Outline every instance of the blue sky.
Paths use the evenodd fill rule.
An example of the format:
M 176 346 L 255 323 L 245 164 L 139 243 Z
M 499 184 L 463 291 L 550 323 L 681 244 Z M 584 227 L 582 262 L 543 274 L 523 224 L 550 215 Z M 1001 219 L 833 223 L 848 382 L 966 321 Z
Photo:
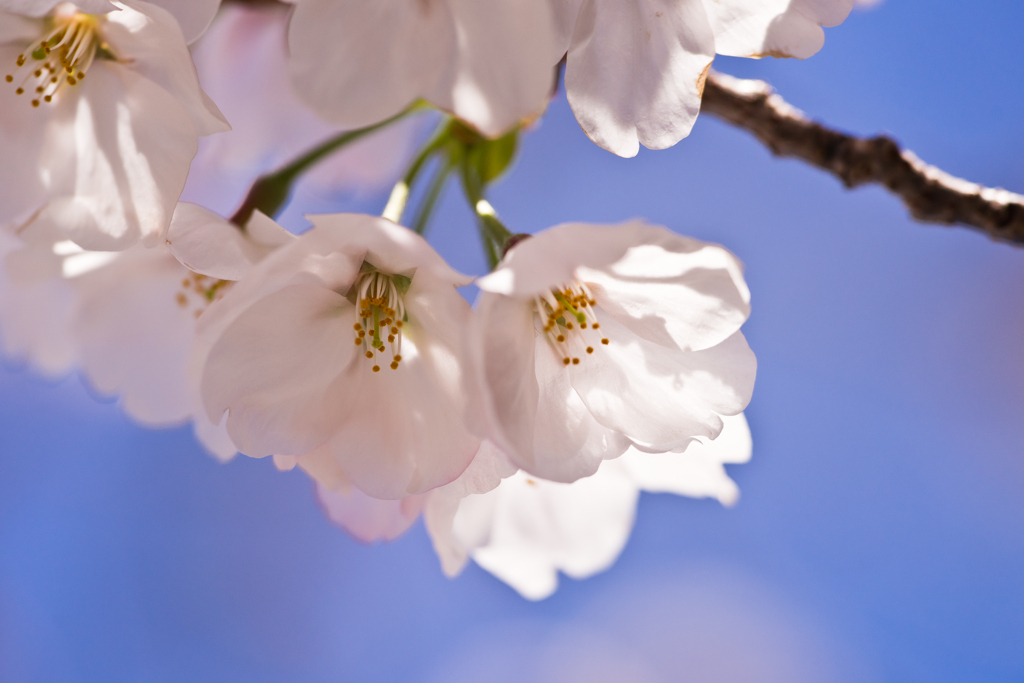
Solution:
M 187 428 L 154 433 L 131 425 L 112 403 L 97 401 L 75 376 L 52 384 L 12 364 L 0 370 L 0 681 L 676 681 L 1020 681 L 1024 676 L 1024 353 L 1024 252 L 962 229 L 916 224 L 895 199 L 876 187 L 846 192 L 835 179 L 795 161 L 775 159 L 748 135 L 706 116 L 676 148 L 619 160 L 588 142 L 561 97 L 524 141 L 516 167 L 492 193 L 492 202 L 514 231 L 535 231 L 562 221 L 610 222 L 638 216 L 731 248 L 746 263 L 754 310 L 745 330 L 760 365 L 749 417 L 755 441 L 753 462 L 729 469 L 743 492 L 738 506 L 645 493 L 632 539 L 612 570 L 584 582 L 564 580 L 555 597 L 531 604 L 474 565 L 455 581 L 444 579 L 421 525 L 394 543 L 365 547 L 322 519 L 304 474 L 276 472 L 269 462 L 242 458 L 223 466 L 204 455 Z M 990 1 L 887 0 L 830 31 L 823 52 L 806 62 L 720 59 L 715 68 L 736 75 L 769 79 L 793 105 L 836 127 L 862 134 L 888 132 L 927 161 L 970 180 L 1024 190 L 1023 51 L 1024 4 Z M 483 263 L 462 198 L 452 186 L 435 221 L 431 241 L 457 268 L 480 274 Z M 384 198 L 337 199 L 336 209 L 379 210 Z

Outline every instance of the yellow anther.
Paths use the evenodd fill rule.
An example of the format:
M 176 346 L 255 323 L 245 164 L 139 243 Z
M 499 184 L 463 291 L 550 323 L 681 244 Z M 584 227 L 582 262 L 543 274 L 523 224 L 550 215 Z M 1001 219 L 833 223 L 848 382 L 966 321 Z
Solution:
M 374 365 L 372 369 L 374 371 L 372 372 L 377 372 L 380 370 L 380 366 L 378 365 Z
M 569 365 L 571 361 L 571 359 L 567 357 L 563 359 L 563 364 L 565 365 Z
M 393 361 L 390 366 L 392 369 L 396 369 L 399 367 L 399 363 L 397 361 Z
M 358 331 L 362 330 L 362 326 L 360 322 L 359 324 L 358 322 L 354 324 L 353 329 L 357 331 Z
M 609 339 L 606 338 L 602 338 L 601 343 L 605 345 L 608 345 L 609 343 Z
M 559 333 L 556 338 L 558 342 L 564 342 L 565 340 L 565 336 L 560 334 Z
M 368 359 L 372 359 L 373 357 L 373 353 L 369 351 L 368 350 L 365 354 Z
M 397 362 L 401 362 L 402 358 L 403 357 L 399 354 L 394 356 L 394 361 Z
M 354 340 L 355 345 L 360 345 L 362 344 L 362 340 L 358 338 Z
M 586 352 L 589 354 L 593 353 L 594 348 L 589 346 L 586 348 Z
M 578 365 L 581 359 L 573 357 L 575 358 L 572 358 L 572 364 L 574 365 Z

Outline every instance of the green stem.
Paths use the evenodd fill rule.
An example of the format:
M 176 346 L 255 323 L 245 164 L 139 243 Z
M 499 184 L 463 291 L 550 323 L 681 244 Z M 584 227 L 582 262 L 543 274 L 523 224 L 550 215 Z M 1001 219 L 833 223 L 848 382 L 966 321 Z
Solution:
M 441 195 L 449 176 L 453 170 L 451 163 L 446 160 L 441 162 L 433 177 L 414 219 L 411 227 L 418 235 L 424 235 L 437 203 Z
M 364 128 L 341 133 L 321 143 L 285 166 L 258 178 L 251 187 L 240 207 L 231 218 L 231 222 L 243 228 L 251 217 L 254 211 L 258 210 L 271 217 L 275 217 L 287 203 L 292 191 L 292 186 L 298 177 L 325 158 L 352 143 L 405 117 L 422 106 L 417 103 L 396 115 L 388 119 Z
M 394 187 L 381 216 L 396 223 L 400 223 L 413 185 L 427 161 L 444 146 L 447 141 L 451 125 L 447 117 L 437 128 L 426 145 L 420 150 L 403 177 Z
M 476 215 L 489 264 L 492 269 L 497 265 L 505 246 L 513 235 L 500 220 L 494 208 L 483 196 L 483 184 L 469 163 L 464 163 L 462 167 L 462 174 L 463 188 L 471 207 Z

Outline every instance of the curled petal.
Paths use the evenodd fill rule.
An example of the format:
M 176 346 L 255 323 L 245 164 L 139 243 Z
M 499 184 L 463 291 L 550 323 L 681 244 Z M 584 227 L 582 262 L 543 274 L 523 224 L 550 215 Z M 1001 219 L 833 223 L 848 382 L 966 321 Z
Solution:
M 743 57 L 784 57 L 807 58 L 819 51 L 824 43 L 824 33 L 820 26 L 834 26 L 844 21 L 852 7 L 852 0 L 763 0 L 759 2 L 747 2 L 739 0 L 703 0 L 715 37 L 715 46 L 718 54 Z
M 722 428 L 721 415 L 737 414 L 745 408 L 752 394 L 757 362 L 739 331 L 721 344 L 706 350 L 693 352 L 674 351 L 632 335 L 614 320 L 603 318 L 602 331 L 611 343 L 602 346 L 578 365 L 568 368 L 573 386 L 596 420 L 606 427 L 624 434 L 636 442 L 666 451 L 684 445 L 696 437 L 716 438 Z
M 690 443 L 683 452 L 645 453 L 632 448 L 618 460 L 642 490 L 652 492 L 665 492 L 692 497 L 714 497 L 727 507 L 735 504 L 739 496 L 739 489 L 726 472 L 722 464 L 747 462 L 751 457 L 752 445 L 750 431 L 743 413 L 735 416 L 723 416 L 723 430 L 715 440 L 700 439 Z
M 174 16 L 180 26 L 185 39 L 186 43 L 191 44 L 203 34 L 210 25 L 220 6 L 220 0 L 149 0 L 150 4 L 158 6 L 164 9 Z

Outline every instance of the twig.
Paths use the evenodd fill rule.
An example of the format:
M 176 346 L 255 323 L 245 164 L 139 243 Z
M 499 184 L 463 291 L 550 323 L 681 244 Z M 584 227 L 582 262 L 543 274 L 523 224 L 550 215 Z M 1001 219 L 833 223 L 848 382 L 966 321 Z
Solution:
M 904 150 L 890 137 L 881 136 L 865 139 L 832 130 L 812 121 L 777 95 L 766 82 L 755 80 L 741 80 L 718 72 L 708 76 L 703 96 L 702 110 L 752 133 L 776 155 L 799 158 L 835 175 L 849 188 L 869 183 L 881 183 L 902 199 L 913 217 L 921 221 L 944 224 L 960 224 L 982 231 L 995 240 L 1024 244 L 1024 196 L 1001 189 L 985 187 L 953 176 L 920 160 L 912 151 Z

